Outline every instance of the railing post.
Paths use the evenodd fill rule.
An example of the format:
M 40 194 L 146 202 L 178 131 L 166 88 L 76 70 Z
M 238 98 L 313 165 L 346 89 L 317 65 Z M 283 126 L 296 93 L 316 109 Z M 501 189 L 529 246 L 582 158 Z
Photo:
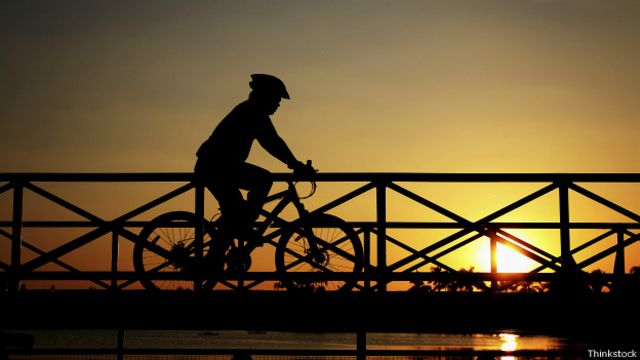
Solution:
M 363 228 L 363 245 L 364 271 L 365 277 L 364 288 L 367 293 L 371 290 L 371 282 L 369 277 L 371 272 L 371 257 L 370 259 L 371 254 L 370 249 L 371 229 L 367 228 Z
M 574 271 L 576 267 L 576 263 L 571 254 L 570 235 L 570 224 L 568 183 L 566 179 L 564 179 L 558 184 L 559 194 L 559 206 L 560 228 L 561 256 L 562 270 Z
M 112 275 L 111 284 L 111 289 L 116 292 L 118 283 L 117 282 L 118 265 L 119 259 L 119 235 L 115 228 L 112 234 L 111 255 L 111 271 Z
M 366 360 L 367 354 L 367 339 L 366 341 L 367 335 L 365 327 L 361 327 L 357 329 L 356 336 L 356 344 L 357 354 L 356 359 L 359 360 Z
M 201 260 L 204 256 L 203 251 L 204 225 L 204 186 L 200 184 L 196 184 L 195 189 L 195 212 L 196 218 L 195 231 L 196 257 Z M 196 280 L 195 285 L 195 290 L 198 291 L 202 290 L 202 280 Z
M 624 285 L 625 263 L 624 232 L 623 228 L 617 228 L 617 245 L 614 263 L 614 290 L 621 290 Z
M 24 186 L 22 182 L 15 182 L 13 190 L 12 238 L 11 255 L 11 269 L 12 273 L 11 280 L 9 284 L 9 291 L 13 292 L 14 294 L 18 292 L 20 285 L 20 279 L 19 275 L 21 264 L 22 237 L 23 223 L 23 199 L 24 195 L 23 192 Z
M 119 360 L 124 360 L 125 356 L 124 355 L 124 348 L 125 332 L 124 328 L 121 323 L 118 327 L 117 331 L 116 350 L 116 359 Z
M 386 207 L 386 181 L 379 181 L 376 185 L 376 223 L 377 229 L 377 261 L 378 277 L 386 277 L 387 268 L 386 259 Z M 377 286 L 380 291 L 386 291 L 387 284 L 385 280 L 378 282 Z
M 490 243 L 490 270 L 492 275 L 491 286 L 491 290 L 494 291 L 497 289 L 497 282 L 495 277 L 498 271 L 497 258 L 497 245 L 496 234 L 493 230 L 489 231 Z

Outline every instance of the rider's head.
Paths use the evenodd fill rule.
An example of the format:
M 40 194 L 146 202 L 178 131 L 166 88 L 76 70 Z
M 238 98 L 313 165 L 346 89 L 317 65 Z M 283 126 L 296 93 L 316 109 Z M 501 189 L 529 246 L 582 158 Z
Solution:
M 252 99 L 270 115 L 274 113 L 278 108 L 282 98 L 290 99 L 289 95 L 283 82 L 275 76 L 263 74 L 254 74 L 250 76 L 252 80 L 249 84 L 252 90 L 250 97 Z

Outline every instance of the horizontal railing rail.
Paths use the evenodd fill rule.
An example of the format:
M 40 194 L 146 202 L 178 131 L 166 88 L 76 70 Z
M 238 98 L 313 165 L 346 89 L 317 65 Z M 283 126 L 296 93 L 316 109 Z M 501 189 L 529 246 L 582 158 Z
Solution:
M 440 173 L 361 172 L 357 173 L 318 173 L 313 179 L 320 182 L 373 182 L 382 181 L 405 182 L 494 182 L 498 183 L 511 182 L 541 182 L 545 183 L 562 181 L 577 182 L 587 182 L 636 183 L 640 182 L 640 173 Z M 139 173 L 34 173 L 0 173 L 0 181 L 7 182 L 21 181 L 36 182 L 189 182 L 193 180 L 193 173 L 178 172 L 172 173 L 159 173 L 155 172 Z M 272 176 L 275 181 L 285 181 L 293 178 L 292 174 L 286 173 L 274 173 Z

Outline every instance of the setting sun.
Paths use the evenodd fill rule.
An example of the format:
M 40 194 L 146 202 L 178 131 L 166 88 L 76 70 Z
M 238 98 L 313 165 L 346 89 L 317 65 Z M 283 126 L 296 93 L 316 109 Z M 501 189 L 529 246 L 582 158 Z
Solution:
M 525 272 L 529 272 L 535 264 L 534 262 L 523 255 L 518 253 L 514 250 L 502 245 L 498 244 L 496 252 L 497 258 L 497 266 L 498 272 L 511 273 Z

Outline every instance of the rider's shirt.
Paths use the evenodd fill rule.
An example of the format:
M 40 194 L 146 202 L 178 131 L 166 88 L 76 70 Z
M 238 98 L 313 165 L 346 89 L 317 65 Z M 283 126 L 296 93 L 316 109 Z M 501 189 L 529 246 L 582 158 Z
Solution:
M 248 158 L 253 141 L 257 140 L 264 144 L 279 136 L 278 135 L 269 116 L 263 112 L 258 111 L 253 103 L 248 100 L 238 105 L 220 122 L 211 135 L 200 147 L 197 152 L 198 158 L 210 163 L 223 164 L 229 164 L 231 165 L 243 162 Z

